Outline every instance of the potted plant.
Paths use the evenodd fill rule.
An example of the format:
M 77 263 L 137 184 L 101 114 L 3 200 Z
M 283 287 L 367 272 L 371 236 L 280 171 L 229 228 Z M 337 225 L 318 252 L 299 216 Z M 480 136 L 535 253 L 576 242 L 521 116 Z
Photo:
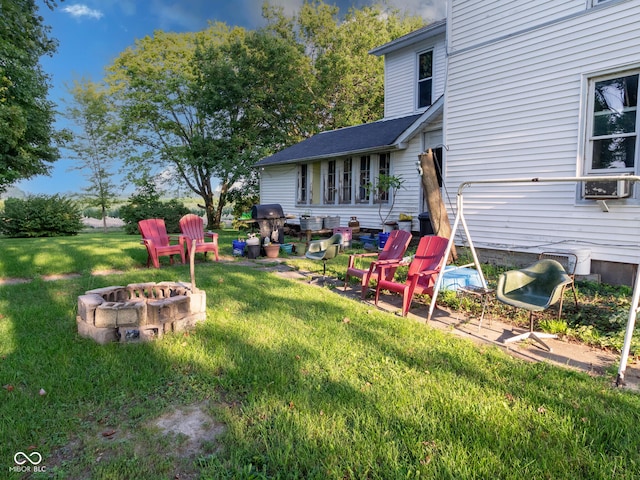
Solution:
M 265 237 L 263 245 L 266 257 L 271 258 L 276 258 L 279 256 L 280 244 L 278 243 L 272 243 L 268 237 Z
M 406 231 L 410 233 L 412 229 L 412 216 L 407 214 L 402 213 L 399 215 L 398 226 L 400 230 L 402 230 Z
M 238 239 L 236 240 L 232 240 L 232 252 L 233 256 L 243 256 L 246 246 L 246 239 L 242 237 L 238 237 Z
M 246 245 L 247 251 L 247 257 L 250 259 L 254 259 L 258 257 L 260 253 L 260 240 L 255 233 L 251 233 L 247 235 Z
M 392 230 L 397 226 L 397 222 L 390 222 L 389 218 L 393 210 L 396 199 L 395 193 L 401 188 L 403 188 L 404 181 L 401 176 L 380 174 L 374 183 L 369 182 L 365 187 L 369 193 L 373 193 L 375 202 L 378 204 L 378 213 L 381 223 L 383 232 L 387 233 Z M 387 211 L 383 213 L 383 199 L 386 196 L 392 200 Z

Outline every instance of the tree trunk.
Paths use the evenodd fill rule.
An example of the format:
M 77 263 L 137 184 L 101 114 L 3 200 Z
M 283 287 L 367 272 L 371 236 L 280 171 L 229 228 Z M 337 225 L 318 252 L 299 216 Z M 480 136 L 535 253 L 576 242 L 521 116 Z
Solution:
M 104 233 L 107 233 L 108 229 L 107 230 L 106 209 L 103 204 L 101 210 L 102 212 L 103 228 Z
M 214 204 L 212 195 L 208 195 L 205 199 L 205 210 L 207 218 L 207 227 L 209 230 L 218 229 L 219 227 L 219 221 L 216 221 L 216 210 Z
M 451 226 L 447 210 L 442 198 L 441 191 L 438 181 L 432 150 L 419 156 L 422 173 L 422 183 L 425 193 L 430 219 L 435 235 L 446 238 L 450 238 L 452 234 L 451 230 Z M 453 243 L 450 258 L 457 259 L 457 251 Z
M 229 189 L 229 185 L 225 182 L 220 185 L 220 191 L 217 208 L 215 212 L 215 216 L 218 227 L 221 223 L 222 211 L 227 202 L 226 201 L 227 193 Z

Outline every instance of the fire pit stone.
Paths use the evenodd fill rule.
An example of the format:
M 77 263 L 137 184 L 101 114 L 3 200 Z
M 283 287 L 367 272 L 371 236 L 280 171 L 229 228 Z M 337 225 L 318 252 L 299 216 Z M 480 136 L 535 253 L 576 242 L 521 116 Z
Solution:
M 93 289 L 78 297 L 78 314 L 77 318 L 78 332 L 81 336 L 92 339 L 101 344 L 117 341 L 128 343 L 153 340 L 168 332 L 180 332 L 194 328 L 196 323 L 206 318 L 206 293 L 200 290 L 192 291 L 190 284 L 178 282 L 161 282 L 159 283 L 142 283 Z

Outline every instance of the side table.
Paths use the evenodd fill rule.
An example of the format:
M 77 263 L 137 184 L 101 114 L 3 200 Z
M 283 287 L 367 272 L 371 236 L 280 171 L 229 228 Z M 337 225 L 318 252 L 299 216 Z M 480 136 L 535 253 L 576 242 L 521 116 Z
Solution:
M 482 303 L 482 310 L 479 322 L 478 330 L 481 331 L 482 323 L 488 302 L 491 296 L 496 290 L 479 286 L 469 285 L 467 286 L 459 287 L 458 292 L 471 295 L 481 299 Z M 492 320 L 489 320 L 490 325 Z

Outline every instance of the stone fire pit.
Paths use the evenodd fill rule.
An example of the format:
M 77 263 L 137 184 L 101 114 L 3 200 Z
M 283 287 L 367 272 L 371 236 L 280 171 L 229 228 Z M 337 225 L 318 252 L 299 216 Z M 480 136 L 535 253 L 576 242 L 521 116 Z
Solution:
M 197 322 L 206 319 L 206 292 L 191 287 L 191 284 L 176 282 L 130 284 L 126 286 L 114 286 L 91 290 L 78 297 L 78 313 L 77 320 L 78 332 L 81 336 L 92 339 L 101 344 L 118 341 L 128 343 L 151 340 L 160 337 L 167 332 L 180 332 L 193 328 Z

